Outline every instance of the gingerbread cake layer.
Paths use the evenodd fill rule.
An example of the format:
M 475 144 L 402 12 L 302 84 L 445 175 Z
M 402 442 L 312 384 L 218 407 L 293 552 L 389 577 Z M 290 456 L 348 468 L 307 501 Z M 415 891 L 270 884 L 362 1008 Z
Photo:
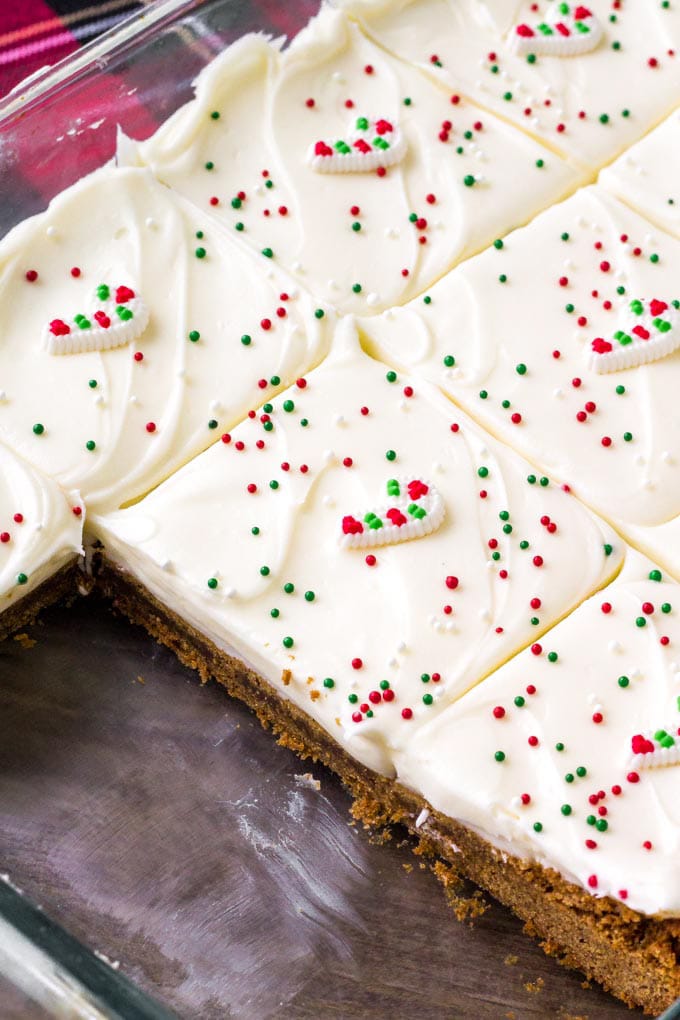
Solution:
M 639 1006 L 652 1016 L 667 1008 L 680 993 L 680 918 L 649 918 L 608 897 L 596 899 L 556 871 L 499 850 L 471 828 L 434 810 L 424 799 L 400 784 L 362 765 L 348 754 L 322 727 L 240 659 L 218 648 L 209 638 L 156 599 L 133 575 L 99 553 L 96 559 L 97 586 L 130 621 L 145 628 L 150 635 L 171 649 L 184 664 L 197 671 L 203 683 L 213 678 L 254 711 L 263 726 L 271 728 L 283 744 L 302 757 L 323 763 L 339 776 L 355 798 L 353 812 L 370 826 L 404 825 L 445 886 L 462 876 L 470 879 L 513 910 L 526 924 L 526 932 L 540 939 L 543 949 L 566 965 L 578 969 L 631 1006 Z
M 78 560 L 75 556 L 72 561 L 61 567 L 55 574 L 43 581 L 40 585 L 0 614 L 0 642 L 33 623 L 40 612 L 54 604 L 66 602 L 78 596 L 84 585 L 89 584 L 89 579 L 83 576 Z

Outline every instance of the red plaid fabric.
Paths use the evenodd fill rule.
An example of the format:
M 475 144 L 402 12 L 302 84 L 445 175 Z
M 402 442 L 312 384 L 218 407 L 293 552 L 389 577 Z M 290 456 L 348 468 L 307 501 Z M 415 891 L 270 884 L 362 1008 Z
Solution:
M 143 61 L 111 61 L 97 78 L 78 80 L 63 93 L 43 124 L 38 117 L 22 118 L 4 128 L 11 159 L 6 165 L 0 156 L 0 178 L 3 201 L 0 205 L 0 236 L 25 216 L 44 209 L 54 195 L 111 158 L 116 148 L 116 126 L 135 139 L 148 138 L 163 120 L 192 97 L 191 81 L 220 46 L 217 38 L 170 32 L 161 52 L 147 43 Z M 63 58 L 130 15 L 152 5 L 157 0 L 0 0 L 0 98 L 28 75 Z M 224 23 L 229 32 L 219 38 L 226 43 L 249 31 L 263 30 L 275 36 L 293 36 L 319 8 L 319 0 L 225 0 Z M 87 129 L 93 121 L 98 130 Z
M 0 0 L 0 97 L 6 94 L 28 75 L 46 65 L 55 63 L 133 13 L 151 5 L 155 0 Z M 293 35 L 318 7 L 318 3 L 305 0 L 282 4 L 276 0 L 236 0 L 231 4 L 244 30 L 263 29 L 274 33 Z

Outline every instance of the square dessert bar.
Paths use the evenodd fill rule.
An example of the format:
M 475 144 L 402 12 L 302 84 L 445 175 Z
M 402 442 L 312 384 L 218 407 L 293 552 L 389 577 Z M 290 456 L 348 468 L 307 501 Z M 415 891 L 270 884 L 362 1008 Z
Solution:
M 680 239 L 680 191 L 678 169 L 680 165 L 680 111 L 675 111 L 670 117 L 622 155 L 612 164 L 601 171 L 598 183 L 637 211 L 663 230 Z
M 402 785 L 423 795 L 432 809 L 418 827 L 451 860 L 510 905 L 545 941 L 546 946 L 630 1003 L 641 1003 L 656 1015 L 680 994 L 680 971 L 677 960 L 680 902 L 680 665 L 678 661 L 680 587 L 638 554 L 628 551 L 623 571 L 615 582 L 583 604 L 545 637 L 556 661 L 527 649 L 417 732 L 395 764 Z M 450 819 L 456 819 L 460 831 L 452 836 L 459 854 L 452 852 Z
M 0 641 L 17 629 L 32 621 L 40 610 L 55 601 L 75 595 L 79 572 L 78 558 L 82 553 L 82 531 L 84 507 L 77 493 L 66 493 L 51 479 L 33 469 L 0 442 Z
M 641 0 L 591 0 L 586 4 L 561 0 L 400 0 L 341 0 L 341 6 L 359 19 L 367 34 L 393 53 L 416 63 L 450 88 L 467 95 L 562 154 L 578 160 L 593 172 L 634 142 L 677 105 L 680 82 L 680 12 L 676 4 Z
M 174 634 L 194 634 L 231 668 L 233 654 L 252 668 L 280 705 L 294 704 L 361 763 L 384 775 L 394 775 L 396 749 L 404 747 L 418 729 L 519 649 L 532 643 L 552 624 L 609 579 L 621 564 L 621 543 L 579 503 L 481 431 L 432 386 L 392 372 L 360 351 L 351 322 L 344 322 L 333 353 L 323 365 L 260 410 L 135 506 L 91 520 L 115 591 L 118 577 L 149 601 L 139 620 L 205 673 L 210 672 Z M 160 604 L 168 622 L 162 629 L 153 622 Z
M 679 240 L 652 225 L 596 185 L 583 190 L 443 278 L 425 297 L 360 324 L 372 349 L 393 362 L 438 384 L 477 420 L 583 499 L 679 578 L 680 545 L 676 539 L 680 506 L 680 437 L 675 427 L 680 370 Z
M 162 181 L 195 203 L 197 208 L 260 249 L 272 249 L 275 259 L 315 294 L 340 310 L 371 314 L 416 295 L 464 257 L 468 257 L 584 183 L 584 172 L 486 110 L 376 46 L 343 14 L 326 6 L 283 52 L 260 36 L 246 36 L 220 55 L 196 80 L 196 97 L 137 149 L 137 155 Z
M 320 360 L 326 350 L 326 312 L 268 259 L 227 236 L 195 208 L 162 186 L 146 170 L 103 168 L 57 196 L 45 212 L 17 226 L 0 244 L 0 438 L 67 488 L 78 488 L 91 509 L 111 509 L 139 496 L 206 447 L 253 406 Z

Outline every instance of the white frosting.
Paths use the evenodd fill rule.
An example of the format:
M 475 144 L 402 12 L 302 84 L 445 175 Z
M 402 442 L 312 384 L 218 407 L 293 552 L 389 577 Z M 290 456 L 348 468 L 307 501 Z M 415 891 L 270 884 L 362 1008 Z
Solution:
M 82 538 L 83 506 L 77 493 L 63 493 L 56 483 L 35 471 L 0 442 L 0 614 L 36 589 L 39 585 L 62 567 L 82 553 Z
M 652 0 L 628 0 L 613 11 L 611 0 L 589 0 L 586 4 L 603 33 L 596 47 L 574 56 L 540 54 L 534 46 L 535 61 L 515 51 L 516 26 L 522 23 L 532 25 L 549 14 L 552 4 L 525 0 L 337 0 L 342 7 L 360 19 L 367 32 L 390 51 L 421 66 L 451 88 L 462 92 L 550 145 L 595 170 L 613 158 L 677 105 L 680 76 L 680 9 L 674 2 L 666 9 Z
M 599 188 L 593 186 L 541 215 L 530 226 L 507 237 L 501 250 L 493 248 L 455 270 L 431 289 L 429 306 L 419 301 L 360 324 L 373 350 L 440 385 L 482 423 L 560 481 L 638 541 L 641 529 L 647 535 L 642 547 L 660 555 L 673 573 L 680 577 L 680 542 L 660 542 L 653 531 L 680 514 L 680 437 L 672 424 L 677 418 L 677 395 L 680 389 L 680 352 L 612 374 L 601 374 L 588 365 L 592 340 L 612 336 L 620 324 L 620 302 L 640 297 L 657 297 L 668 303 L 680 296 L 677 267 L 680 263 L 680 242 L 650 225 Z M 447 368 L 444 357 L 455 356 L 455 365 Z
M 662 729 L 679 741 L 680 723 L 680 586 L 647 579 L 654 565 L 631 553 L 620 578 L 567 617 L 544 640 L 559 654 L 556 662 L 524 652 L 417 732 L 396 762 L 399 779 L 428 798 L 433 807 L 470 825 L 509 852 L 556 869 L 597 896 L 610 896 L 645 914 L 680 916 L 680 763 L 670 752 L 656 767 L 631 760 L 632 737 Z M 593 804 L 588 799 L 602 791 L 606 794 Z M 635 624 L 638 617 L 647 620 L 643 628 Z M 500 763 L 495 757 L 497 750 L 506 754 Z M 576 773 L 580 765 L 587 769 L 585 777 Z
M 222 646 L 232 646 L 282 693 L 303 708 L 358 759 L 387 775 L 394 772 L 393 755 L 416 730 L 608 579 L 620 564 L 620 543 L 575 500 L 553 485 L 527 482 L 530 466 L 480 431 L 431 386 L 403 377 L 388 382 L 385 367 L 360 352 L 348 320 L 331 357 L 308 377 L 305 389 L 296 387 L 272 401 L 270 432 L 258 416 L 235 429 L 228 444 L 216 444 L 134 507 L 93 520 L 93 532 L 104 541 L 107 555 L 122 563 L 164 602 Z M 412 479 L 433 478 L 447 513 L 437 530 L 423 537 L 366 551 L 341 545 L 338 522 L 358 507 L 371 507 L 378 487 L 397 475 Z M 395 698 L 380 689 L 381 680 L 388 682 Z M 282 684 L 282 671 L 290 670 L 289 684 Z
M 670 117 L 638 143 L 629 149 L 610 166 L 601 171 L 598 181 L 602 186 L 627 203 L 658 226 L 680 238 L 680 111 L 676 111 Z
M 283 53 L 258 36 L 245 36 L 208 66 L 196 82 L 196 100 L 183 108 L 138 149 L 139 156 L 164 181 L 232 231 L 241 223 L 241 236 L 258 248 L 271 246 L 278 260 L 315 294 L 342 310 L 371 314 L 416 295 L 459 260 L 469 256 L 578 186 L 584 175 L 486 110 L 467 101 L 451 103 L 451 92 L 373 44 L 339 12 L 325 8 Z M 398 136 L 391 156 L 399 159 L 383 174 L 358 171 L 387 162 L 377 155 L 314 156 L 316 142 L 349 141 L 347 131 L 360 118 L 389 121 Z
M 57 478 L 67 488 L 79 488 L 91 509 L 110 509 L 139 496 L 209 444 L 276 388 L 269 382 L 274 375 L 288 384 L 323 356 L 327 318 L 315 318 L 316 303 L 266 258 L 224 235 L 211 220 L 155 182 L 148 171 L 103 169 L 58 196 L 44 213 L 20 225 L 0 243 L 0 379 L 5 397 L 0 403 L 0 435 L 34 464 Z M 142 297 L 150 318 L 139 339 L 111 349 L 52 356 L 46 348 L 45 331 L 51 321 L 94 312 L 93 292 L 102 283 L 127 285 Z M 252 336 L 248 346 L 241 342 L 242 335 Z M 25 275 L 38 273 L 32 283 Z

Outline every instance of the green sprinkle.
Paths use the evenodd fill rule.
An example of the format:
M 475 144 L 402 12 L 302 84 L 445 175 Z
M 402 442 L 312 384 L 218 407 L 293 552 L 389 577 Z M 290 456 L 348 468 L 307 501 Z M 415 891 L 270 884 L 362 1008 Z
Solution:
M 502 284 L 506 283 L 508 278 L 506 274 L 500 274 L 498 278 L 499 282 Z
M 519 363 L 516 367 L 516 373 L 521 376 L 525 375 L 527 371 L 527 366 L 523 363 Z
M 391 450 L 387 450 L 385 455 L 387 460 L 389 461 L 393 461 L 396 459 L 397 455 L 395 451 L 390 449 Z
M 607 557 L 611 555 L 613 551 L 613 546 L 609 543 L 605 543 L 603 546 L 604 555 Z
M 431 296 L 427 295 L 426 294 L 423 298 L 423 303 L 427 305 L 431 304 L 432 300 Z
M 235 228 L 238 231 L 243 231 L 244 229 L 244 224 L 240 221 L 234 224 Z
M 269 482 L 269 487 L 273 490 L 277 490 L 279 487 L 279 483 L 278 481 L 274 479 Z
M 434 699 L 432 694 L 428 693 L 427 693 L 422 696 L 422 700 L 425 705 L 430 705 L 432 704 Z
M 300 424 L 303 428 L 308 426 L 309 422 L 307 418 L 303 418 L 300 420 Z
M 208 161 L 204 164 L 206 171 L 210 171 L 214 169 L 214 164 L 212 161 Z
M 292 594 L 294 591 L 294 584 L 291 582 L 286 582 L 283 587 L 284 592 L 287 594 Z
M 537 58 L 535 54 L 529 53 L 526 58 L 528 64 L 535 64 Z
M 558 653 L 552 651 L 548 653 L 547 658 L 551 663 L 558 661 Z
M 411 106 L 412 101 L 410 97 L 405 97 L 403 100 L 403 105 L 407 106 Z
M 655 253 L 653 253 L 650 257 L 650 262 L 654 264 L 658 263 L 660 259 L 659 255 Z
M 536 483 L 536 476 L 532 474 L 531 474 L 527 476 L 527 482 L 532 485 Z
M 278 608 L 273 608 L 270 610 L 270 614 L 272 618 L 278 618 L 280 614 L 280 612 Z
M 325 313 L 323 309 L 321 308 L 316 308 L 314 314 L 317 319 L 321 319 L 324 317 Z
M 292 647 L 294 643 L 294 639 L 289 636 L 285 636 L 282 641 L 283 646 L 288 649 Z
M 477 473 L 480 478 L 486 478 L 489 474 L 489 470 L 486 466 L 482 466 L 478 469 Z
M 204 238 L 204 233 L 201 229 L 195 232 L 195 237 L 200 240 Z
M 672 607 L 670 603 L 663 603 L 661 606 L 661 610 L 664 614 L 668 614 L 672 611 Z
M 587 769 L 583 766 L 580 766 L 576 768 L 576 775 L 580 778 L 581 778 L 585 777 L 587 773 Z
M 283 410 L 289 413 L 293 411 L 295 406 L 293 400 L 288 399 L 283 402 Z
M 329 689 L 331 689 L 335 686 L 335 682 L 333 678 L 328 677 L 326 678 L 325 678 L 323 682 L 323 686 Z
M 572 812 L 572 807 L 567 802 L 561 806 L 561 813 L 566 816 L 569 816 Z
M 499 250 L 503 249 L 504 245 L 504 243 L 502 239 L 498 239 L 494 240 L 493 245 L 497 250 Z
M 443 364 L 448 368 L 455 366 L 455 357 L 452 355 L 446 355 L 443 359 Z
M 199 247 L 195 249 L 195 254 L 196 258 L 201 259 L 205 258 L 206 254 L 206 249 L 203 247 Z
M 542 823 L 538 821 L 533 824 L 533 829 L 538 833 L 542 832 L 543 827 Z
M 567 773 L 564 778 L 567 783 L 573 783 L 574 781 L 574 775 L 571 773 Z
M 515 706 L 519 708 L 524 707 L 525 703 L 525 697 L 519 695 L 514 698 L 514 702 Z
M 247 334 L 243 334 L 241 337 L 241 342 L 244 346 L 248 346 L 250 345 L 252 341 L 252 337 L 251 336 Z
M 539 482 L 540 486 L 545 487 L 549 486 L 549 480 L 547 477 L 543 476 L 539 479 Z
M 197 330 L 191 330 L 189 334 L 189 340 L 195 344 L 200 338 L 200 332 Z
M 17 576 L 17 582 L 19 585 L 23 585 L 27 583 L 28 581 L 28 576 L 24 573 L 19 573 Z
M 503 98 L 506 101 L 511 101 L 513 97 L 512 93 L 508 91 L 504 93 Z
M 386 380 L 390 383 L 394 383 L 397 379 L 397 373 L 391 370 L 386 373 Z
M 270 384 L 273 386 L 277 386 L 280 384 L 281 380 L 279 376 L 278 375 L 274 375 L 270 377 Z M 270 409 L 271 411 L 271 406 Z
M 563 232 L 561 235 L 561 239 L 563 242 L 567 242 L 570 238 L 570 236 L 568 232 Z
M 260 528 L 257 526 L 253 526 L 251 529 L 251 533 L 255 536 L 259 535 L 260 533 Z
M 355 704 L 359 701 L 358 697 L 359 696 L 354 693 L 350 693 L 352 694 L 348 695 L 348 699 L 349 703 L 354 704 Z
M 38 436 L 44 434 L 45 428 L 42 423 L 35 423 L 32 430 L 34 434 Z
M 218 580 L 214 577 L 212 577 L 208 579 L 207 584 L 209 588 L 215 590 L 218 586 Z
M 476 183 L 475 178 L 473 175 L 468 174 L 463 178 L 463 182 L 466 187 L 472 187 Z
M 488 398 L 488 391 L 484 389 L 480 390 L 479 395 L 480 399 L 485 400 Z
M 625 394 L 625 386 L 621 384 L 620 384 L 616 386 L 616 390 L 615 391 L 617 395 L 621 395 Z
M 311 590 L 309 590 L 305 592 L 304 597 L 307 602 L 313 602 L 315 599 L 315 592 Z
M 241 208 L 242 204 L 242 201 L 238 196 L 231 199 L 231 204 L 232 208 L 237 209 Z
M 272 258 L 274 253 L 273 254 L 273 250 L 269 247 L 266 247 L 262 249 L 261 254 L 266 257 L 268 258 Z
M 629 677 L 623 675 L 618 678 L 617 684 L 623 689 L 627 688 L 630 683 Z
M 270 573 L 270 569 L 267 565 L 263 565 L 260 569 L 260 574 L 263 576 L 268 576 Z
M 95 450 L 96 446 L 96 442 L 92 440 L 88 440 L 85 445 L 86 445 L 86 449 L 91 452 Z
M 604 113 L 599 116 L 599 120 L 603 125 L 608 123 L 610 118 L 608 114 Z
M 646 626 L 646 622 L 647 622 L 645 617 L 639 616 L 641 617 L 637 617 L 635 623 L 638 628 L 642 628 Z
M 559 743 L 556 743 L 555 747 L 558 752 L 562 752 L 563 751 L 565 746 L 562 742 L 557 742 Z
M 354 232 L 358 232 L 361 231 L 361 223 L 358 221 L 354 221 L 351 226 L 351 227 Z
M 600 832 L 607 831 L 608 827 L 608 821 L 604 818 L 599 818 L 595 824 L 596 829 Z
M 98 385 L 98 383 L 96 379 L 90 379 L 88 383 L 88 386 L 92 389 L 96 389 Z
M 494 757 L 496 761 L 500 763 L 501 762 L 505 761 L 506 757 L 505 752 L 499 750 L 495 752 Z
M 358 283 L 356 283 L 352 285 L 352 291 L 357 294 L 362 292 L 362 285 Z
M 540 169 L 544 167 L 545 163 L 543 159 L 539 158 L 540 159 L 537 159 L 535 163 L 536 167 Z
M 219 111 L 214 110 L 216 111 L 212 111 L 210 115 L 211 119 L 216 120 L 220 119 L 220 115 Z

